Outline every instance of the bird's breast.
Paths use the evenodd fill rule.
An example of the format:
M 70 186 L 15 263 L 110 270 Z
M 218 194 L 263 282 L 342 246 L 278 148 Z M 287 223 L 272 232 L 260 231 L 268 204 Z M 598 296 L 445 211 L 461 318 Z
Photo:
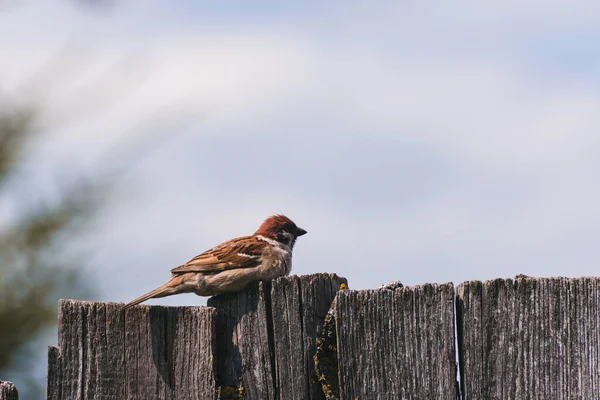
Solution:
M 281 276 L 285 276 L 290 274 L 292 266 L 292 255 L 291 251 L 284 248 L 270 246 L 264 250 L 261 259 L 261 263 L 259 267 L 262 280 L 270 280 Z

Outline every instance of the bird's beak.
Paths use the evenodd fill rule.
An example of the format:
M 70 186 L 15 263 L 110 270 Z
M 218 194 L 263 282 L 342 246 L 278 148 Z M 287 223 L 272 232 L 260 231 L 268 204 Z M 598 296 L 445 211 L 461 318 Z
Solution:
M 303 235 L 307 233 L 307 231 L 301 228 L 297 228 L 296 232 L 296 236 L 298 237 Z

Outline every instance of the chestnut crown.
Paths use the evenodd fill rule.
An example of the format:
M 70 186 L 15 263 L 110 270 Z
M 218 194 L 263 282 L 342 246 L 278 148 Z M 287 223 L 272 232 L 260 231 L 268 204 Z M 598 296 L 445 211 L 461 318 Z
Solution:
M 289 218 L 283 215 L 274 215 L 266 219 L 255 233 L 255 236 L 260 235 L 277 241 L 288 246 L 293 247 L 297 237 L 301 236 L 307 233 L 307 231 L 299 227 Z

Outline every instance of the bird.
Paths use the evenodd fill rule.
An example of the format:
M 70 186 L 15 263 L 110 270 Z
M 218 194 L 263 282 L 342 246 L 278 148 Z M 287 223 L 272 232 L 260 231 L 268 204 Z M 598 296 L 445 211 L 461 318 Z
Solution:
M 279 277 L 289 275 L 292 267 L 292 251 L 298 237 L 304 235 L 307 231 L 299 227 L 289 218 L 280 214 L 267 217 L 254 234 L 233 239 L 222 243 L 193 258 L 186 263 L 171 270 L 171 278 L 163 285 L 139 297 L 124 305 L 122 309 L 128 309 L 149 299 L 163 297 L 183 293 L 194 293 L 200 296 L 212 296 L 224 293 L 241 291 L 247 284 L 253 281 L 269 281 Z

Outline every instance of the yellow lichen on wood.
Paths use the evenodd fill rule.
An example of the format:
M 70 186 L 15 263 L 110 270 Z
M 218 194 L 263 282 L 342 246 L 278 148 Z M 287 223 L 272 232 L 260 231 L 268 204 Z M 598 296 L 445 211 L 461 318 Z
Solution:
M 230 386 L 221 387 L 219 393 L 219 400 L 232 400 L 239 399 L 243 398 L 245 389 L 242 383 L 238 386 L 240 387 Z

